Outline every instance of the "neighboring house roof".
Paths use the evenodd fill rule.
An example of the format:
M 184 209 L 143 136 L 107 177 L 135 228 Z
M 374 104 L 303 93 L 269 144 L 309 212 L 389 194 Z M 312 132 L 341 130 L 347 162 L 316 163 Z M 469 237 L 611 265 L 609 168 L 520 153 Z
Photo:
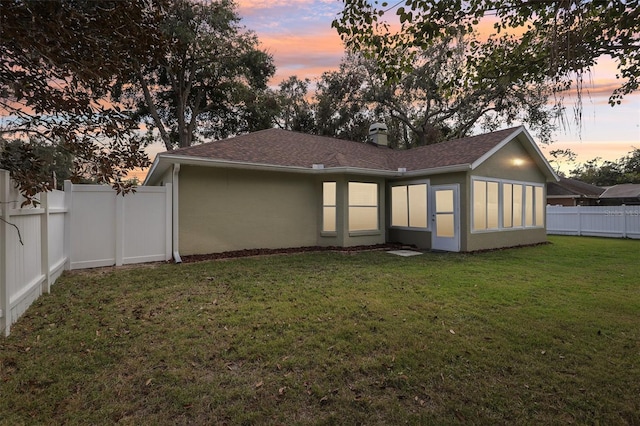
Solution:
M 173 163 L 230 167 L 279 168 L 302 171 L 325 169 L 357 171 L 380 175 L 389 175 L 419 173 L 440 173 L 444 171 L 456 171 L 473 170 L 499 149 L 515 138 L 519 138 L 522 144 L 546 175 L 549 181 L 555 181 L 557 177 L 525 128 L 522 126 L 408 150 L 393 150 L 387 147 L 277 129 L 268 129 L 227 139 L 169 151 L 158 155 L 145 182 L 153 184 L 164 171 Z
M 558 182 L 549 182 L 547 186 L 547 197 L 564 198 L 598 198 L 606 189 L 577 180 L 566 178 L 560 178 Z
M 636 198 L 640 199 L 640 184 L 620 184 L 607 188 L 600 196 L 600 198 L 604 199 L 621 198 L 619 199 L 628 198 Z

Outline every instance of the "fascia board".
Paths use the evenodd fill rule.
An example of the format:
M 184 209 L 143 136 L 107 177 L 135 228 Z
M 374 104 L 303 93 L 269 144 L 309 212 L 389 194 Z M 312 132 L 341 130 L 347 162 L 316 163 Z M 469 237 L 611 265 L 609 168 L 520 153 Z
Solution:
M 459 165 L 445 166 L 426 169 L 414 170 L 400 173 L 396 173 L 399 175 L 409 177 L 423 176 L 461 172 L 466 172 L 472 169 L 471 164 L 461 164 Z
M 350 167 L 331 167 L 318 169 L 296 166 L 288 166 L 242 162 L 227 160 L 210 159 L 177 155 L 163 155 L 161 154 L 157 157 L 170 163 L 178 163 L 184 165 L 190 165 L 206 167 L 229 168 L 268 171 L 276 171 L 315 174 L 347 173 L 354 174 L 362 174 L 376 176 L 396 176 L 401 173 L 394 171 Z
M 152 164 L 149 171 L 146 176 L 144 182 L 143 180 L 142 186 L 152 185 L 152 179 L 155 172 L 159 165 L 160 161 L 160 157 L 161 156 L 157 155 Z
M 184 165 L 190 165 L 206 167 L 225 168 L 268 171 L 275 171 L 311 174 L 353 174 L 383 177 L 410 177 L 432 175 L 459 172 L 465 172 L 471 170 L 471 165 L 467 164 L 448 166 L 408 171 L 403 172 L 394 170 L 389 170 L 371 169 L 352 167 L 330 167 L 318 169 L 296 166 L 286 166 L 233 161 L 227 160 L 209 159 L 205 158 L 166 154 L 159 154 L 154 162 L 150 171 L 145 180 L 144 184 L 154 184 L 154 179 L 151 174 L 161 174 L 172 164 L 176 163 Z

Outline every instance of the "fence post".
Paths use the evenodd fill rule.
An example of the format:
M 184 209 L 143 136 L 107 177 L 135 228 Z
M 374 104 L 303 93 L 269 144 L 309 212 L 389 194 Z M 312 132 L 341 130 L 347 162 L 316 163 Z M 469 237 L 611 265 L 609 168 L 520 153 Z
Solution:
M 50 282 L 51 278 L 50 274 L 49 255 L 49 197 L 47 191 L 40 194 L 41 199 L 41 203 L 44 208 L 44 213 L 40 215 L 41 251 L 41 272 L 45 277 L 41 287 L 41 292 L 50 293 Z
M 125 202 L 123 194 L 118 194 L 114 192 L 116 198 L 115 205 L 115 266 L 123 266 L 124 248 L 124 228 Z
M 623 219 L 623 238 L 627 238 L 627 232 L 628 228 L 627 221 L 627 216 L 629 216 L 627 210 L 629 206 L 627 206 L 623 204 L 621 207 L 622 207 Z
M 577 233 L 578 231 L 578 236 L 582 236 L 582 222 L 581 211 L 581 207 L 579 204 L 577 207 L 577 220 L 578 226 Z
M 8 284 L 8 272 L 7 261 L 9 246 L 7 235 L 7 231 L 8 223 L 10 219 L 9 212 L 10 207 L 9 202 L 10 176 L 8 171 L 0 170 L 0 206 L 2 213 L 0 223 L 0 326 L 4 331 L 5 338 L 10 334 L 11 318 L 10 298 Z
M 64 270 L 71 270 L 72 261 L 71 257 L 72 257 L 71 245 L 72 231 L 71 220 L 73 205 L 73 184 L 68 180 L 64 180 L 65 208 L 66 212 L 64 218 L 64 249 L 65 265 Z

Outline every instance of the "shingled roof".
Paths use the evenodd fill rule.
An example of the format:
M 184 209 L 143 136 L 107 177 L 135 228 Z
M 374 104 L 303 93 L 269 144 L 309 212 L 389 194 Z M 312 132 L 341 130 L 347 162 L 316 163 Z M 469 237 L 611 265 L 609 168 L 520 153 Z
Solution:
M 345 167 L 394 171 L 401 167 L 410 170 L 419 170 L 469 164 L 473 163 L 515 132 L 517 127 L 408 150 L 398 150 L 362 143 L 277 129 L 268 129 L 227 139 L 170 151 L 159 155 L 178 156 L 256 164 L 311 168 L 313 164 L 323 164 L 325 168 L 334 167 Z
M 583 197 L 590 198 L 597 198 L 604 192 L 605 188 L 598 187 L 578 180 L 566 178 L 560 178 L 558 183 L 551 182 L 547 187 L 547 196 Z
M 280 168 L 293 171 L 309 171 L 339 169 L 386 175 L 400 173 L 435 173 L 443 171 L 468 170 L 479 164 L 510 140 L 519 137 L 523 144 L 541 168 L 545 169 L 549 180 L 555 180 L 556 176 L 523 126 L 406 150 L 395 150 L 382 146 L 278 129 L 270 129 L 161 153 L 156 158 L 145 183 L 155 183 L 172 163 L 209 166 L 261 168 Z

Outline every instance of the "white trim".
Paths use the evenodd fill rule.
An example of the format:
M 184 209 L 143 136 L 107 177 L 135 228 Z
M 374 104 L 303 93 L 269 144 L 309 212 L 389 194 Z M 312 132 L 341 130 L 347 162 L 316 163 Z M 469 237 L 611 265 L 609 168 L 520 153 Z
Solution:
M 431 230 L 429 215 L 429 206 L 430 202 L 429 197 L 431 182 L 430 184 L 430 179 L 413 179 L 415 180 L 389 182 L 387 185 L 388 189 L 388 195 L 391 201 L 389 205 L 389 229 L 395 229 L 413 231 L 427 231 Z M 393 220 L 393 194 L 392 189 L 395 187 L 399 187 L 403 186 L 407 187 L 413 185 L 422 185 L 422 184 L 426 185 L 426 199 L 427 203 L 426 207 L 425 216 L 427 227 L 398 226 L 392 224 Z M 409 223 L 410 206 L 409 202 L 410 202 L 407 191 L 407 223 Z
M 545 183 L 495 178 L 482 176 L 471 176 L 469 189 L 470 191 L 470 209 L 469 213 L 470 219 L 470 234 L 476 234 L 515 230 L 538 229 L 545 228 L 546 221 L 544 217 L 542 226 L 536 223 L 535 187 L 542 188 L 543 192 L 542 202 L 546 206 L 546 187 Z M 474 181 L 493 182 L 498 184 L 498 228 L 474 229 L 474 218 L 475 200 Z M 519 226 L 504 227 L 504 184 L 517 185 L 521 185 L 523 190 L 521 219 L 523 224 Z M 533 196 L 533 219 L 534 225 L 530 226 L 526 226 L 526 206 L 525 189 L 528 185 L 534 187 Z

